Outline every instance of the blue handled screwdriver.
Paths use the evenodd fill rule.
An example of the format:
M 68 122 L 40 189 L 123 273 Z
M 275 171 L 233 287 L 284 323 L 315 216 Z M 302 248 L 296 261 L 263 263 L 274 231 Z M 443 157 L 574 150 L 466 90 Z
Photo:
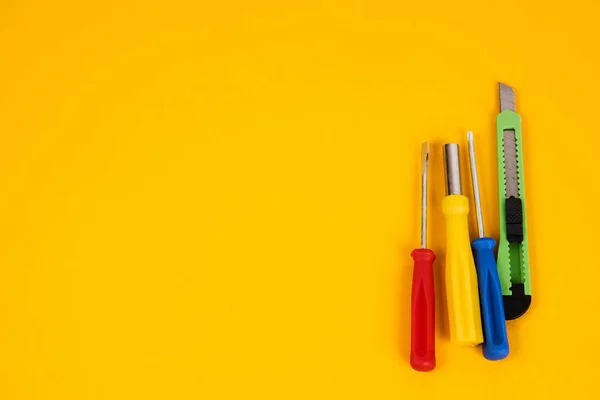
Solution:
M 473 240 L 471 245 L 474 255 L 478 281 L 480 304 L 484 337 L 484 342 L 482 348 L 484 357 L 489 360 L 500 360 L 506 358 L 509 353 L 509 349 L 502 293 L 494 252 L 496 242 L 492 237 L 485 237 L 475 156 L 473 135 L 470 130 L 467 134 L 471 172 L 477 219 L 479 238 Z

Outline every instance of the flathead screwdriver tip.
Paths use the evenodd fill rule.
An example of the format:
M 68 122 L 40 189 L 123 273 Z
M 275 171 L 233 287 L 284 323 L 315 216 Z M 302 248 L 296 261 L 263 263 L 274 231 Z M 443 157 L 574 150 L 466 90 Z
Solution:
M 429 146 L 428 142 L 423 142 L 421 148 L 421 170 L 422 174 L 426 172 L 428 162 L 429 154 Z

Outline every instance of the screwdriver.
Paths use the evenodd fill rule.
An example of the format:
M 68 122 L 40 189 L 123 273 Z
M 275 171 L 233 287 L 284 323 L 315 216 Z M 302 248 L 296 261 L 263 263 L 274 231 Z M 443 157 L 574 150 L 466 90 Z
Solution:
M 489 360 L 500 360 L 506 358 L 509 353 L 509 349 L 503 301 L 501 285 L 494 254 L 495 239 L 485 236 L 478 179 L 474 146 L 473 134 L 470 130 L 467 134 L 472 181 L 475 203 L 479 238 L 473 240 L 471 245 L 473 250 L 478 279 L 481 312 L 483 325 L 484 341 L 482 348 L 484 357 Z
M 469 209 L 468 199 L 462 193 L 460 174 L 459 147 L 456 143 L 444 144 L 444 160 L 446 180 L 446 196 L 442 201 L 442 209 L 446 222 L 446 269 L 445 276 L 451 341 L 464 346 L 474 346 L 483 342 L 483 338 L 480 313 L 476 272 L 470 245 L 467 216 Z
M 412 368 L 418 371 L 430 371 L 434 369 L 436 364 L 435 355 L 435 302 L 433 268 L 433 263 L 436 257 L 433 251 L 427 248 L 426 244 L 427 226 L 427 180 L 429 156 L 429 146 L 426 141 L 421 148 L 421 247 L 410 252 L 414 262 L 411 298 L 411 344 L 410 361 Z

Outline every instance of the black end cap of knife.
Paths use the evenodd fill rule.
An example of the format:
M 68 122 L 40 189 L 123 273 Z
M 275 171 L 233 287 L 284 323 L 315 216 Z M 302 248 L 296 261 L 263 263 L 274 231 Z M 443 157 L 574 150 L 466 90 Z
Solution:
M 518 318 L 524 314 L 529 308 L 531 304 L 531 295 L 526 295 L 524 291 L 524 285 L 521 283 L 512 283 L 510 290 L 512 291 L 512 295 L 508 296 L 503 296 L 504 309 L 505 313 L 505 320 L 513 320 Z

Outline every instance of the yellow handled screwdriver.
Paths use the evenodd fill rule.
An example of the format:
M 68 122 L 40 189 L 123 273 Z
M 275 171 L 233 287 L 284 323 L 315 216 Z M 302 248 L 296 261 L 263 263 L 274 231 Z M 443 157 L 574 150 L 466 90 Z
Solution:
M 469 210 L 469 203 L 467 197 L 462 194 L 460 172 L 459 149 L 456 143 L 444 144 L 444 161 L 446 181 L 446 196 L 442 201 L 442 209 L 446 223 L 446 266 L 445 277 L 451 342 L 465 346 L 474 346 L 483 342 L 483 337 L 478 294 L 478 283 L 474 261 L 471 249 L 467 217 Z

